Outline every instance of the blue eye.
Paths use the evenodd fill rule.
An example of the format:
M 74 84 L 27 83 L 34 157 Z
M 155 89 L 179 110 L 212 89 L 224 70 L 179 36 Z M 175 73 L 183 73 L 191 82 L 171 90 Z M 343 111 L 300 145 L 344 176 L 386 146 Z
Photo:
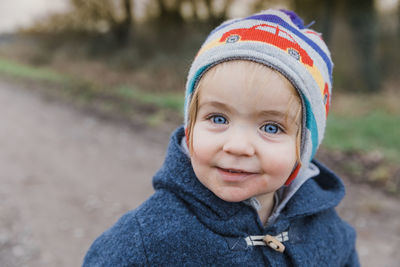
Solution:
M 275 134 L 279 132 L 279 126 L 278 126 L 274 124 L 264 124 L 266 125 L 262 126 L 262 130 L 266 132 L 267 133 L 271 134 Z
M 226 124 L 227 122 L 227 121 L 223 116 L 217 115 L 213 115 L 211 119 L 212 119 L 213 123 L 218 124 Z

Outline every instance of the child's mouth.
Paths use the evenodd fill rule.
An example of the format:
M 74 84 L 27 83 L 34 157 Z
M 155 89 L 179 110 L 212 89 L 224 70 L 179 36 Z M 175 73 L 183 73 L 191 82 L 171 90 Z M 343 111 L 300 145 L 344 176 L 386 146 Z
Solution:
M 229 169 L 223 169 L 221 170 L 226 171 L 232 173 L 247 173 L 249 172 L 239 170 Z
M 228 169 L 217 167 L 217 169 L 221 176 L 223 180 L 227 181 L 228 182 L 235 182 L 242 181 L 251 176 L 255 174 L 257 174 L 256 173 L 238 169 Z

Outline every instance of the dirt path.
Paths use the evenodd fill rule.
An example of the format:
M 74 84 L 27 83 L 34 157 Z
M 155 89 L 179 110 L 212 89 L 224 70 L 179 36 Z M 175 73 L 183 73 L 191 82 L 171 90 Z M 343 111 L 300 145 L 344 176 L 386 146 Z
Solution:
M 95 116 L 74 110 L 71 106 L 47 98 L 22 86 L 0 80 L 0 183 L 0 266 L 5 267 L 28 266 L 36 267 L 43 266 L 79 266 L 88 247 L 94 239 L 126 211 L 135 207 L 151 194 L 151 177 L 161 164 L 168 139 L 168 133 L 147 129 L 137 129 L 103 120 Z M 356 226 L 359 235 L 358 246 L 363 266 L 395 266 L 400 260 L 400 253 L 396 252 L 400 244 L 400 207 L 398 199 L 388 197 L 367 187 L 347 183 L 349 193 L 340 208 L 340 213 Z

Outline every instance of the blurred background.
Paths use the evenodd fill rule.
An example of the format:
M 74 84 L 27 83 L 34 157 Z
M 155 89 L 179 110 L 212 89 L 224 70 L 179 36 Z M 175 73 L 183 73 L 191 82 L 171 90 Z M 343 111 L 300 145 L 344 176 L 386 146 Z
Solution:
M 385 221 L 390 224 L 387 234 L 391 241 L 381 247 L 381 258 L 391 258 L 391 262 L 379 266 L 395 266 L 400 260 L 392 248 L 399 245 L 400 225 L 385 219 L 396 213 L 399 217 L 398 201 L 400 194 L 400 50 L 400 0 L 395 0 L 169 0 L 1 0 L 0 5 L 0 102 L 3 125 L 0 129 L 0 139 L 3 152 L 0 156 L 1 180 L 0 200 L 4 203 L 0 209 L 0 266 L 75 266 L 79 264 L 89 244 L 124 212 L 135 207 L 151 193 L 151 177 L 161 163 L 169 133 L 183 121 L 182 113 L 185 81 L 191 61 L 210 30 L 226 19 L 244 16 L 266 8 L 292 9 L 304 19 L 304 24 L 320 32 L 330 48 L 335 65 L 334 72 L 333 102 L 324 143 L 317 156 L 344 177 L 350 192 L 364 188 L 362 192 L 354 191 L 360 198 L 349 199 L 341 211 L 344 217 L 354 224 L 364 243 L 358 244 L 364 266 L 377 266 L 382 259 L 372 257 L 373 251 L 367 241 L 382 235 L 378 222 Z M 368 218 L 377 221 L 376 236 L 369 229 Z M 79 114 L 65 115 L 71 107 L 79 110 Z M 16 113 L 20 112 L 21 118 L 14 118 L 14 108 Z M 59 167 L 50 170 L 49 163 Z M 41 220 L 32 220 L 42 214 Z M 30 118 L 36 113 L 42 115 Z

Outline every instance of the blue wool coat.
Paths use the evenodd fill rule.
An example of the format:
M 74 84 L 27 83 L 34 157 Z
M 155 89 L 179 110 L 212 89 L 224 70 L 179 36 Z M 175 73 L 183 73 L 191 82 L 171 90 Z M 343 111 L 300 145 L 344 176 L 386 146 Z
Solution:
M 355 249 L 355 231 L 339 218 L 334 208 L 344 196 L 344 187 L 339 178 L 321 164 L 314 162 L 320 168 L 320 173 L 317 177 L 307 180 L 289 201 L 273 225 L 264 228 L 255 209 L 243 203 L 231 203 L 221 200 L 198 181 L 191 166 L 190 160 L 181 147 L 180 142 L 184 134 L 183 128 L 179 128 L 172 136 L 164 164 L 152 180 L 156 192 L 138 208 L 124 215 L 117 223 L 95 240 L 84 259 L 83 267 L 100 266 L 253 266 L 359 266 L 357 255 Z M 267 235 L 276 236 L 282 233 L 287 237 L 283 243 L 286 247 L 283 253 L 276 251 L 268 246 L 254 246 L 249 237 Z

